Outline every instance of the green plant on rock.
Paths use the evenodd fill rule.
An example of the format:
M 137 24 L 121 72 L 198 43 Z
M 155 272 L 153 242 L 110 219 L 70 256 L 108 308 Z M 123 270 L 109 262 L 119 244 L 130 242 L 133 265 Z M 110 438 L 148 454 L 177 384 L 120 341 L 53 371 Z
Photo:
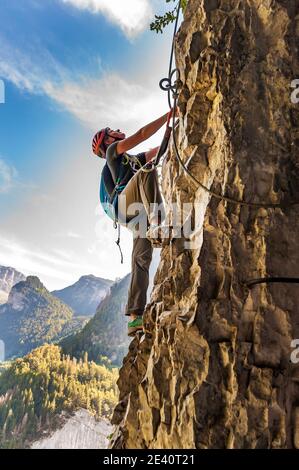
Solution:
M 171 10 L 166 12 L 164 15 L 155 15 L 155 19 L 150 25 L 150 30 L 152 31 L 156 31 L 156 33 L 160 33 L 162 34 L 166 26 L 174 22 L 176 18 L 176 13 L 178 4 L 178 0 L 166 0 L 166 3 L 175 2 L 177 2 L 176 6 Z M 189 0 L 181 0 L 181 7 L 183 12 L 185 11 L 188 1 Z

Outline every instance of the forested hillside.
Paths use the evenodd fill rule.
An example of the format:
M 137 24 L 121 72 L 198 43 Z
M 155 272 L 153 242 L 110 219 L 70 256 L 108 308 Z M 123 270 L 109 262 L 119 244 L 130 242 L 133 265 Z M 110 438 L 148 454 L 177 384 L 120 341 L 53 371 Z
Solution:
M 86 354 L 83 360 L 78 361 L 62 354 L 61 348 L 54 345 L 44 345 L 21 359 L 15 360 L 7 370 L 0 375 L 0 448 L 17 448 L 28 447 L 31 442 L 61 425 L 60 413 L 64 412 L 68 414 L 82 408 L 88 410 L 97 418 L 104 417 L 109 418 L 117 400 L 117 393 L 116 382 L 118 375 L 118 369 L 109 369 L 104 366 L 89 362 Z
M 107 356 L 115 365 L 119 366 L 122 362 L 122 360 L 128 349 L 129 341 L 127 334 L 127 324 L 128 318 L 124 314 L 127 298 L 130 279 L 130 274 L 111 286 L 110 293 L 99 305 L 95 315 L 85 326 L 81 331 L 64 339 L 61 343 L 64 352 L 81 359 L 87 351 L 90 359 L 98 363 L 102 361 L 102 356 Z
M 13 287 L 9 295 L 8 302 L 0 307 L 0 339 L 4 341 L 5 345 L 5 358 L 8 359 L 26 354 L 33 349 L 46 343 L 57 341 L 62 338 L 82 328 L 86 322 L 86 318 L 79 317 L 75 317 L 71 308 L 62 302 L 47 290 L 37 277 L 30 276 L 24 281 L 20 282 Z

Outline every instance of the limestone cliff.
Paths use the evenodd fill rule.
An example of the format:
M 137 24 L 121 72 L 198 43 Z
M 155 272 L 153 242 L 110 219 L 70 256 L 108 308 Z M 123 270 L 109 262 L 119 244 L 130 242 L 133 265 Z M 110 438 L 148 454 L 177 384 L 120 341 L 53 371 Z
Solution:
M 299 76 L 298 52 L 299 20 L 299 0 L 189 0 L 184 19 L 176 38 L 176 60 L 180 73 L 179 106 L 181 114 L 177 138 L 182 159 L 196 178 L 216 192 L 238 199 L 259 203 L 283 203 L 281 208 L 258 208 L 229 203 L 215 198 L 196 186 L 177 163 L 172 146 L 163 168 L 163 189 L 166 201 L 197 203 L 203 218 L 197 224 L 191 246 L 186 247 L 186 239 L 176 239 L 163 249 L 152 295 L 145 314 L 146 333 L 134 339 L 119 375 L 120 401 L 114 413 L 113 423 L 117 425 L 113 446 L 119 448 L 299 448 L 299 367 L 290 361 L 292 339 L 299 338 L 299 284 L 259 284 L 249 289 L 243 283 L 249 279 L 270 276 L 299 276 L 299 205 L 291 205 L 291 201 L 299 200 L 299 106 L 291 103 L 291 81 Z
M 1 266 L 0 264 L 0 305 L 6 303 L 8 299 L 9 294 L 13 286 L 17 284 L 18 282 L 25 281 L 26 277 L 24 275 L 13 268 L 9 267 Z
M 106 420 L 98 420 L 84 409 L 80 409 L 71 416 L 63 415 L 59 417 L 61 427 L 57 429 L 50 435 L 46 437 L 42 437 L 31 445 L 31 449 L 104 449 L 108 447 L 109 440 L 108 437 L 111 432 L 111 424 Z

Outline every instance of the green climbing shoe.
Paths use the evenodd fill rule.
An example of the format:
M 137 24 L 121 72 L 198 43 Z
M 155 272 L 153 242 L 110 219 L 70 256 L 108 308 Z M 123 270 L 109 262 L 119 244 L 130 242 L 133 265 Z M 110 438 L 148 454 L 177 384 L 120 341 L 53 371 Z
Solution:
M 134 334 L 138 331 L 142 331 L 143 329 L 143 317 L 141 316 L 136 316 L 138 317 L 134 320 L 129 322 L 128 325 L 128 336 L 134 336 Z

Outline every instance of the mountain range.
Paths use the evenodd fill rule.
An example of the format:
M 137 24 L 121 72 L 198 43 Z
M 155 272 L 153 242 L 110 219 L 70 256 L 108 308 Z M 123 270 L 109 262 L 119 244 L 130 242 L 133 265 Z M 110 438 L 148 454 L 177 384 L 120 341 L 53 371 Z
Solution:
M 72 308 L 75 315 L 88 316 L 93 316 L 98 306 L 108 292 L 110 287 L 113 283 L 113 281 L 97 277 L 93 275 L 84 275 L 76 283 L 61 290 L 56 290 L 51 293 L 54 295 Z
M 82 327 L 86 321 L 86 318 L 79 317 L 75 317 L 71 308 L 62 302 L 48 291 L 37 277 L 29 276 L 26 280 L 14 285 L 9 294 L 8 300 L 6 304 L 0 306 L 0 339 L 4 341 L 5 347 L 5 355 L 6 359 L 18 356 L 22 356 L 30 351 L 34 348 L 45 343 L 57 341 L 63 337 L 68 335 Z
M 127 318 L 124 314 L 130 278 L 130 274 L 114 283 L 110 280 L 99 278 L 93 275 L 83 276 L 74 284 L 63 289 L 49 292 L 37 277 L 32 276 L 26 277 L 12 268 L 2 268 L 1 286 L 7 291 L 13 285 L 8 295 L 7 303 L 0 305 L 0 338 L 5 344 L 5 358 L 8 359 L 25 355 L 33 349 L 45 343 L 60 342 L 65 352 L 77 358 L 83 358 L 86 351 L 90 359 L 100 364 L 106 357 L 115 365 L 120 365 L 128 347 L 129 341 L 127 337 Z M 14 285 L 19 278 L 23 280 Z

